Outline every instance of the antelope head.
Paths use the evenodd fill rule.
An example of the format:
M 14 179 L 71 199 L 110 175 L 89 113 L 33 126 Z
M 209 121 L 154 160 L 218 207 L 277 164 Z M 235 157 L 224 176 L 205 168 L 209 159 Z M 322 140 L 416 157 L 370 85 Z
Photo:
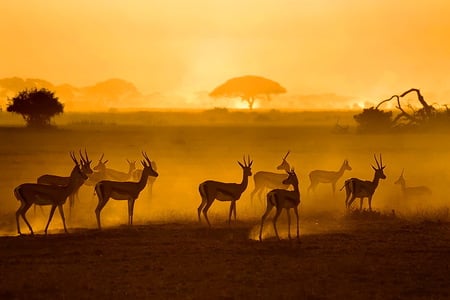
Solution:
M 104 171 L 106 168 L 106 164 L 108 161 L 109 160 L 102 161 L 104 156 L 104 153 L 102 153 L 102 154 L 97 165 L 94 168 L 94 170 L 99 171 Z
M 136 162 L 135 160 L 129 161 L 131 160 L 126 159 L 128 164 L 129 164 L 129 173 L 134 172 L 132 171 L 136 170 Z
M 93 173 L 93 170 L 92 170 L 90 165 L 92 161 L 90 159 L 89 161 L 88 155 L 86 149 L 85 150 L 85 156 L 84 158 L 80 149 L 79 152 L 81 160 L 81 169 L 83 173 L 89 176 L 89 175 Z
M 244 154 L 243 160 L 244 164 L 238 161 L 238 163 L 241 167 L 243 169 L 245 177 L 246 176 L 252 176 L 251 167 L 253 163 L 252 159 L 251 161 L 249 155 L 248 158 L 247 162 Z
M 348 170 L 351 171 L 352 169 L 352 168 L 349 164 L 348 160 L 346 160 L 348 159 L 344 160 L 344 170 Z
M 386 179 L 386 176 L 383 171 L 386 166 L 383 166 L 381 153 L 380 156 L 380 160 L 378 161 L 375 154 L 374 153 L 374 158 L 376 162 L 377 166 L 378 167 L 374 167 L 372 164 L 372 168 L 374 169 L 375 173 L 375 177 L 378 178 L 382 179 Z
M 404 169 L 402 169 L 402 172 L 400 176 L 394 183 L 394 184 L 398 184 L 403 185 L 405 184 L 405 180 L 403 176 L 404 172 Z
M 88 177 L 81 169 L 79 162 L 77 160 L 74 152 L 70 152 L 70 155 L 72 159 L 75 164 L 75 166 L 73 170 L 72 171 L 71 176 L 73 176 L 74 172 L 78 173 L 79 176 L 85 180 L 89 178 Z
M 159 174 L 152 168 L 152 164 L 151 160 L 150 160 L 145 152 L 142 152 L 142 154 L 145 160 L 142 160 L 141 163 L 144 168 L 143 172 L 148 172 L 149 176 L 153 177 L 157 177 Z
M 299 184 L 297 175 L 296 174 L 294 168 L 292 168 L 292 170 L 286 172 L 288 175 L 288 177 L 284 180 L 281 182 L 285 185 L 292 185 L 294 186 Z
M 290 153 L 290 151 L 288 151 L 284 157 L 282 158 L 282 162 L 278 167 L 277 165 L 277 170 L 286 170 L 284 171 L 289 172 L 291 169 L 289 164 L 286 160 L 286 159 Z

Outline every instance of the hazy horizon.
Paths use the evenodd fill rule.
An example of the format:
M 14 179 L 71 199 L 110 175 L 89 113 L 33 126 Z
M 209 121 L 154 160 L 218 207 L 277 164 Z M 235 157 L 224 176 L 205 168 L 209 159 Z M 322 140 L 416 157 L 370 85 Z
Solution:
M 419 88 L 429 102 L 447 103 L 445 99 L 450 98 L 450 56 L 450 43 L 446 41 L 450 31 L 450 5 L 444 0 L 396 2 L 380 1 L 362 2 L 353 0 L 321 1 L 217 1 L 197 0 L 188 2 L 172 0 L 163 2 L 135 0 L 127 2 L 83 1 L 4 1 L 0 2 L 0 9 L 3 13 L 0 33 L 6 43 L 0 50 L 0 77 L 42 78 L 57 85 L 68 83 L 78 86 L 88 86 L 110 78 L 121 78 L 133 83 L 144 94 L 156 93 L 177 95 L 197 101 L 193 94 L 210 90 L 230 78 L 250 74 L 259 75 L 275 80 L 287 89 L 288 95 L 312 95 L 333 94 L 350 98 L 356 102 L 377 101 L 412 88 Z M 177 107 L 177 100 L 173 99 L 168 107 Z

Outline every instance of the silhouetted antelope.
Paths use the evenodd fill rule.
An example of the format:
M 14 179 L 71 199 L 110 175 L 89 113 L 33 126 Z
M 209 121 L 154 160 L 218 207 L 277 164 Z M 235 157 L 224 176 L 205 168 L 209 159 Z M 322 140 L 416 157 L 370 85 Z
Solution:
M 266 218 L 269 214 L 274 206 L 276 209 L 276 214 L 273 219 L 273 224 L 275 232 L 277 239 L 280 239 L 278 233 L 276 225 L 277 220 L 283 209 L 286 209 L 288 220 L 288 236 L 291 240 L 290 227 L 290 209 L 292 208 L 296 216 L 297 234 L 297 239 L 299 239 L 299 225 L 298 206 L 300 203 L 300 193 L 298 185 L 299 184 L 297 176 L 292 168 L 292 171 L 288 171 L 288 179 L 283 180 L 283 184 L 288 185 L 292 185 L 294 189 L 293 191 L 289 191 L 284 189 L 275 189 L 271 191 L 267 194 L 267 207 L 265 212 L 262 217 L 259 236 L 259 240 L 262 241 L 262 234 L 264 222 Z
M 68 185 L 64 186 L 33 183 L 25 183 L 18 186 L 14 189 L 14 194 L 17 200 L 22 204 L 16 212 L 16 221 L 18 233 L 21 235 L 19 220 L 19 216 L 21 216 L 27 225 L 31 233 L 34 234 L 33 230 L 25 215 L 29 208 L 34 204 L 42 206 L 47 205 L 51 205 L 51 209 L 48 221 L 45 228 L 45 234 L 47 234 L 47 230 L 56 208 L 58 207 L 62 220 L 65 232 L 67 233 L 67 231 L 64 214 L 63 205 L 66 201 L 69 195 L 73 193 L 79 181 L 87 179 L 87 175 L 82 171 L 74 153 L 69 153 L 75 165 L 71 173 Z
M 156 177 L 152 176 L 149 176 L 148 178 L 147 189 L 151 200 L 152 197 L 153 191 L 153 185 L 156 180 Z M 139 177 L 140 179 L 142 173 L 142 169 L 135 169 L 132 173 L 132 180 L 135 181 L 139 180 Z M 153 169 L 153 170 L 157 171 L 157 166 L 155 161 L 151 161 L 151 165 Z
M 111 197 L 114 200 L 128 200 L 128 225 L 132 225 L 133 221 L 133 216 L 134 204 L 140 193 L 144 188 L 146 186 L 148 177 L 151 176 L 157 177 L 158 173 L 152 169 L 151 162 L 146 153 L 143 152 L 142 154 L 146 161 L 141 161 L 141 163 L 144 168 L 139 181 L 135 182 L 125 181 L 126 182 L 103 180 L 96 184 L 95 189 L 98 199 L 98 204 L 95 210 L 97 220 L 98 228 L 101 229 L 100 215 L 101 211 Z
M 399 184 L 401 187 L 403 198 L 406 200 L 413 198 L 417 198 L 422 197 L 431 196 L 432 192 L 431 189 L 426 186 L 414 186 L 408 187 L 406 186 L 406 182 L 403 176 L 404 174 L 404 168 L 399 178 L 395 182 L 395 184 Z
M 308 193 L 311 189 L 312 190 L 314 191 L 318 184 L 321 183 L 331 183 L 332 186 L 333 196 L 335 195 L 336 184 L 337 182 L 343 175 L 345 170 L 352 170 L 351 166 L 349 165 L 348 160 L 344 160 L 339 170 L 337 171 L 333 171 L 317 170 L 311 171 L 309 175 L 310 181 L 310 185 L 308 188 Z
M 236 219 L 236 201 L 239 200 L 242 194 L 248 186 L 248 177 L 252 175 L 251 168 L 253 161 L 251 161 L 249 156 L 247 162 L 244 156 L 244 164 L 238 161 L 238 163 L 241 167 L 243 171 L 243 177 L 241 183 L 226 183 L 210 180 L 205 181 L 199 185 L 199 192 L 201 196 L 201 203 L 198 209 L 198 218 L 201 223 L 201 213 L 203 210 L 203 214 L 210 228 L 211 226 L 207 214 L 208 210 L 215 200 L 222 201 L 230 201 L 229 219 L 228 222 L 231 223 L 231 216 L 233 212 L 235 221 Z
M 366 181 L 357 178 L 353 178 L 346 180 L 344 186 L 341 190 L 345 187 L 346 191 L 346 198 L 345 202 L 346 208 L 350 208 L 352 203 L 356 198 L 360 198 L 360 208 L 362 210 L 363 200 L 366 196 L 368 198 L 369 210 L 372 210 L 371 205 L 372 198 L 375 191 L 379 183 L 379 179 L 387 179 L 383 171 L 386 166 L 383 166 L 381 154 L 380 155 L 380 161 L 379 163 L 375 155 L 374 156 L 377 166 L 376 168 L 372 165 L 373 170 L 375 171 L 374 175 L 374 179 L 371 181 L 366 180 Z
M 37 180 L 37 184 L 47 184 L 51 185 L 68 186 L 70 179 L 70 177 L 66 177 L 46 174 L 41 176 Z M 89 159 L 86 149 L 85 152 L 85 159 L 82 154 L 80 150 L 79 154 L 80 154 L 81 171 L 89 177 L 93 172 L 90 165 L 92 161 Z M 80 188 L 86 180 L 82 178 L 78 178 L 78 180 L 75 184 L 75 187 L 73 193 L 69 195 L 69 205 L 70 213 L 73 208 L 75 203 L 75 197 L 78 202 L 79 200 L 78 192 Z
M 263 191 L 267 189 L 274 189 L 278 188 L 287 189 L 289 186 L 282 183 L 288 176 L 284 173 L 276 173 L 264 171 L 257 171 L 254 176 L 254 189 L 251 194 L 251 198 L 252 202 L 255 194 L 258 194 L 258 198 L 261 198 Z M 282 159 L 281 164 L 277 168 L 277 170 L 283 170 L 286 172 L 290 171 L 290 166 L 286 159 L 290 152 L 289 150 Z

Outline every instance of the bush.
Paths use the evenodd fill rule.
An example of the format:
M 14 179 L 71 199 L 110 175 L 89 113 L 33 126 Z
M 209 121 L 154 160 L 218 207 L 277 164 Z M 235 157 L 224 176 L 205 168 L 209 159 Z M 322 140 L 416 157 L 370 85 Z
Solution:
M 372 107 L 363 110 L 363 112 L 359 114 L 354 116 L 355 121 L 358 123 L 358 131 L 363 133 L 374 132 L 386 132 L 390 130 L 393 126 L 392 115 L 391 111 L 386 112 L 377 108 Z
M 18 95 L 11 99 L 8 99 L 7 111 L 10 112 L 21 114 L 26 122 L 28 127 L 47 127 L 51 126 L 51 118 L 59 114 L 63 113 L 63 105 L 54 94 L 54 93 L 44 88 L 40 89 L 24 90 L 18 93 Z

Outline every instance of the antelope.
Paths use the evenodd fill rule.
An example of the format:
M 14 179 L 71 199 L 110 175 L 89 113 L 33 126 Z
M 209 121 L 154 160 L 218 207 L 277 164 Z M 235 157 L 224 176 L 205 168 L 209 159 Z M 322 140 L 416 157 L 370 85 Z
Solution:
M 87 181 L 85 181 L 85 185 L 90 186 L 95 186 L 99 181 L 109 179 L 107 178 L 106 169 L 106 163 L 110 160 L 103 161 L 104 154 L 103 152 L 97 164 L 93 169 L 94 171 L 89 177 Z
M 299 184 L 297 176 L 293 168 L 291 171 L 287 171 L 288 176 L 284 181 L 283 179 L 283 184 L 288 185 L 292 185 L 295 190 L 291 191 L 284 189 L 275 189 L 270 191 L 267 195 L 267 207 L 265 212 L 262 217 L 259 236 L 259 240 L 262 241 L 262 234 L 264 222 L 266 218 L 269 214 L 274 206 L 276 207 L 276 213 L 273 219 L 273 224 L 276 236 L 279 241 L 280 239 L 277 229 L 276 224 L 277 220 L 283 209 L 286 209 L 288 220 L 288 234 L 289 240 L 291 239 L 290 228 L 290 209 L 292 208 L 296 216 L 297 235 L 297 239 L 299 239 L 299 225 L 298 206 L 300 203 L 300 193 L 298 184 Z
M 55 185 L 64 186 L 69 185 L 70 177 L 65 177 L 54 175 L 50 175 L 46 174 L 41 176 L 37 180 L 37 184 L 42 184 Z M 80 150 L 79 154 L 81 159 L 81 171 L 89 177 L 93 172 L 90 165 L 92 161 L 89 160 L 87 153 L 85 149 L 85 154 L 86 158 L 84 158 Z M 78 182 L 76 182 L 75 187 L 73 193 L 69 195 L 69 207 L 71 211 L 74 206 L 75 202 L 75 198 L 79 200 L 78 192 L 80 188 L 86 180 L 79 178 Z
M 345 203 L 346 208 L 350 208 L 352 203 L 356 198 L 360 198 L 360 210 L 362 210 L 363 200 L 366 196 L 368 198 L 369 210 L 372 211 L 371 204 L 372 198 L 375 191 L 379 183 L 379 179 L 387 179 L 383 171 L 386 166 L 383 166 L 381 154 L 380 155 L 380 161 L 378 161 L 374 153 L 374 156 L 377 166 L 376 168 L 372 165 L 373 170 L 375 171 L 373 180 L 371 181 L 366 180 L 364 181 L 357 178 L 351 178 L 345 181 L 344 186 L 339 190 L 341 190 L 345 187 L 346 192 L 346 196 Z
M 152 168 L 150 160 L 145 152 L 141 152 L 145 160 L 142 160 L 141 163 L 144 168 L 142 172 L 140 180 L 137 182 L 130 182 L 102 180 L 95 185 L 95 189 L 98 199 L 98 204 L 95 210 L 98 228 L 101 229 L 100 215 L 101 211 L 111 197 L 114 200 L 128 200 L 128 225 L 132 225 L 133 221 L 133 216 L 134 204 L 140 193 L 146 185 L 149 176 L 157 177 L 158 173 Z
M 226 183 L 210 180 L 202 182 L 199 186 L 199 192 L 201 196 L 201 203 L 198 208 L 198 218 L 201 223 L 201 213 L 203 210 L 203 215 L 207 222 L 209 227 L 211 227 L 207 214 L 208 210 L 216 199 L 219 201 L 231 201 L 228 221 L 229 225 L 231 222 L 231 215 L 234 214 L 234 218 L 236 221 L 236 201 L 239 200 L 242 194 L 248 186 L 248 177 L 252 175 L 251 168 L 253 161 L 251 161 L 249 156 L 247 162 L 244 155 L 243 164 L 238 161 L 238 163 L 242 169 L 243 174 L 241 183 Z
M 62 220 L 65 232 L 67 233 L 67 229 L 64 216 L 63 205 L 66 201 L 67 197 L 73 193 L 80 180 L 87 180 L 87 175 L 82 170 L 76 158 L 74 153 L 71 152 L 70 155 L 75 165 L 72 170 L 68 184 L 64 186 L 33 183 L 25 183 L 18 186 L 14 190 L 14 194 L 16 198 L 21 204 L 19 208 L 16 212 L 16 221 L 18 234 L 22 235 L 19 222 L 19 216 L 21 216 L 27 225 L 32 235 L 34 235 L 33 230 L 25 215 L 29 208 L 34 204 L 42 206 L 45 205 L 51 205 L 51 211 L 45 229 L 45 233 L 47 236 L 47 230 L 56 208 L 58 207 Z
M 349 165 L 348 160 L 344 160 L 339 170 L 337 171 L 314 170 L 309 173 L 310 182 L 311 182 L 309 187 L 308 188 L 308 194 L 310 190 L 314 191 L 318 184 L 321 183 L 331 183 L 332 186 L 333 196 L 335 195 L 336 185 L 337 181 L 341 178 L 346 170 L 352 170 L 351 166 Z
M 127 160 L 127 161 L 129 165 L 129 169 L 127 173 L 113 169 L 107 167 L 106 164 L 109 160 L 103 161 L 104 154 L 102 154 L 97 165 L 93 169 L 103 174 L 104 174 L 105 179 L 117 181 L 125 181 L 132 178 L 133 173 L 136 168 L 135 165 L 135 161 L 134 163 L 131 161 Z
M 287 189 L 289 186 L 282 183 L 287 177 L 287 175 L 282 173 L 276 173 L 264 171 L 257 171 L 254 176 L 254 189 L 251 194 L 251 201 L 253 201 L 254 195 L 258 193 L 258 198 L 261 198 L 262 192 L 266 189 L 277 189 L 275 188 Z M 282 159 L 281 164 L 277 168 L 277 170 L 283 170 L 287 172 L 290 171 L 290 166 L 286 159 L 290 152 L 289 150 Z
M 432 193 L 431 189 L 426 186 L 418 186 L 408 187 L 406 186 L 406 182 L 403 176 L 404 172 L 404 168 L 399 178 L 395 182 L 395 184 L 399 184 L 401 187 L 402 193 L 405 200 L 416 197 L 421 197 L 430 196 Z
M 151 199 L 152 195 L 153 185 L 156 179 L 156 177 L 150 176 L 148 179 L 147 188 Z M 133 181 L 138 181 L 141 176 L 142 172 L 142 169 L 134 169 L 132 172 L 132 173 L 131 177 Z M 154 170 L 157 171 L 157 166 L 155 162 L 156 161 L 151 161 L 151 165 Z M 130 166 L 131 168 L 131 165 Z

